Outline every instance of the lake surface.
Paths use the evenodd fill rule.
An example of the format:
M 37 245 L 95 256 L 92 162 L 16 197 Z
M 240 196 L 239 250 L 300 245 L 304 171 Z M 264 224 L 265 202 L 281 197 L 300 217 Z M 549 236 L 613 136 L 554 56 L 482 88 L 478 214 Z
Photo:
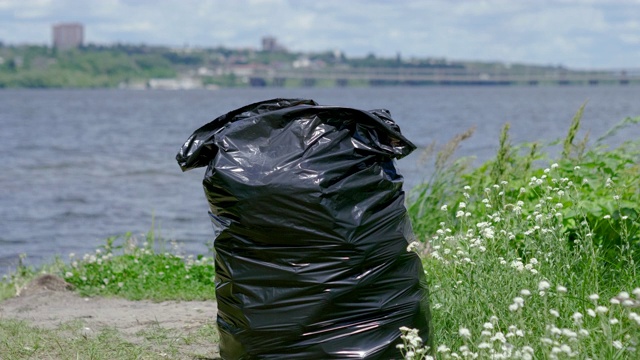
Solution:
M 429 176 L 429 166 L 419 163 L 421 149 L 434 141 L 442 145 L 455 135 L 475 126 L 475 134 L 463 143 L 455 156 L 475 156 L 478 162 L 488 159 L 496 150 L 500 131 L 505 122 L 511 123 L 511 137 L 514 143 L 525 141 L 550 141 L 564 137 L 575 112 L 587 100 L 581 134 L 590 129 L 590 138 L 595 139 L 625 117 L 640 115 L 640 87 L 634 86 L 542 87 L 387 87 L 377 88 L 229 89 L 213 91 L 53 90 L 0 90 L 0 151 L 2 163 L 0 174 L 0 274 L 10 271 L 18 262 L 19 253 L 27 253 L 26 264 L 36 265 L 60 255 L 65 260 L 70 252 L 79 255 L 94 251 L 108 237 L 130 232 L 142 241 L 150 229 L 166 240 L 176 240 L 185 254 L 206 254 L 213 234 L 207 213 L 208 209 L 201 185 L 204 168 L 182 174 L 174 158 L 181 145 L 195 129 L 224 113 L 252 102 L 278 97 L 311 98 L 324 105 L 338 105 L 364 109 L 384 108 L 389 109 L 405 135 L 421 148 L 397 163 L 405 179 L 405 189 L 411 188 Z M 640 130 L 636 126 L 608 140 L 610 146 L 640 136 Z

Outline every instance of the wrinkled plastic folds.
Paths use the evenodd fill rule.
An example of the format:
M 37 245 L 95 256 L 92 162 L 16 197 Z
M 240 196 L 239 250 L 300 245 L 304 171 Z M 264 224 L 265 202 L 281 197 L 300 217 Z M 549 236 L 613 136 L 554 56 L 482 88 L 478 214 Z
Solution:
M 365 111 L 337 106 L 320 106 L 312 100 L 274 99 L 249 105 L 219 117 L 194 132 L 183 145 L 176 158 L 183 171 L 207 165 L 203 183 L 215 234 L 217 321 L 220 334 L 220 353 L 223 359 L 399 359 L 400 327 L 416 328 L 425 342 L 430 342 L 428 295 L 421 262 L 416 253 L 406 251 L 414 236 L 404 203 L 403 178 L 396 170 L 394 160 L 409 154 L 415 147 L 401 132 L 387 110 Z

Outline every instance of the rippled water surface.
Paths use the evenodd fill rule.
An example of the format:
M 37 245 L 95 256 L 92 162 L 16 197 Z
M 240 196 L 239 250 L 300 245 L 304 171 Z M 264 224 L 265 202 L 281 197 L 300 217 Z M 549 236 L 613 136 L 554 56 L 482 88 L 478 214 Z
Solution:
M 640 116 L 640 86 L 595 86 L 590 87 L 417 87 L 306 89 L 239 89 L 211 91 L 37 90 L 0 90 L 0 151 L 2 162 L 0 174 L 0 273 L 4 273 L 17 264 L 19 254 L 27 253 L 27 263 L 37 264 L 59 255 L 66 259 L 69 253 L 84 254 L 103 244 L 105 238 L 130 232 L 141 237 L 153 227 L 162 238 L 177 241 L 185 253 L 206 253 L 212 234 L 201 184 L 203 169 L 182 173 L 175 161 L 175 154 L 192 131 L 221 114 L 252 102 L 278 97 L 311 98 L 324 105 L 340 105 L 363 109 L 388 108 L 405 135 L 423 149 L 434 140 L 441 144 L 472 126 L 476 127 L 475 134 L 461 146 L 457 156 L 475 156 L 481 161 L 491 156 L 497 147 L 499 131 L 505 122 L 511 122 L 511 134 L 514 142 L 558 139 L 566 134 L 572 116 L 581 104 L 588 100 L 582 127 L 591 131 L 591 138 L 596 138 L 626 116 Z M 419 165 L 420 149 L 398 163 L 406 180 L 405 188 L 410 188 L 429 175 L 428 166 Z M 612 145 L 640 136 L 637 126 L 609 140 Z

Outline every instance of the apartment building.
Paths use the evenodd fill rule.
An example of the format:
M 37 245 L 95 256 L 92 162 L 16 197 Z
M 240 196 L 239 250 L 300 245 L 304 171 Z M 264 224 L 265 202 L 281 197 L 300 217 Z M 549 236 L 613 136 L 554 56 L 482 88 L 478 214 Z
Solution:
M 53 25 L 52 29 L 52 33 L 53 47 L 63 50 L 79 47 L 83 44 L 84 36 L 84 28 L 82 24 L 78 23 L 61 23 Z

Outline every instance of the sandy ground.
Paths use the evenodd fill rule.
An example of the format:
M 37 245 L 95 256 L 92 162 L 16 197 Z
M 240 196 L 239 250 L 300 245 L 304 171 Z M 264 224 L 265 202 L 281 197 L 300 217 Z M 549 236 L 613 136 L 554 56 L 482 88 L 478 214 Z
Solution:
M 95 297 L 83 298 L 71 291 L 63 280 L 51 277 L 44 279 L 38 279 L 22 289 L 19 296 L 0 302 L 0 319 L 18 319 L 27 321 L 34 326 L 55 329 L 61 324 L 79 319 L 84 325 L 83 331 L 85 336 L 91 336 L 106 328 L 116 329 L 126 341 L 138 344 L 144 343 L 144 339 L 141 335 L 147 329 L 160 328 L 169 329 L 175 338 L 191 334 L 204 326 L 214 324 L 217 310 L 215 301 L 191 301 L 179 302 L 171 301 L 154 303 L 149 301 L 129 301 L 124 299 Z M 219 359 L 217 344 L 192 344 L 179 344 L 180 352 L 184 352 L 185 358 L 206 359 Z M 201 354 L 199 358 L 189 354 Z

